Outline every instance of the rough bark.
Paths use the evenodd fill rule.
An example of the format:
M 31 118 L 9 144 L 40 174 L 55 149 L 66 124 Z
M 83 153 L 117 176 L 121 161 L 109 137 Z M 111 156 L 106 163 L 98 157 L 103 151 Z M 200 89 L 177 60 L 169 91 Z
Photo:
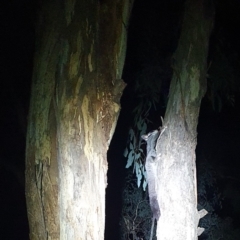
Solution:
M 214 11 L 208 1 L 202 0 L 187 0 L 185 4 L 185 11 L 179 44 L 175 54 L 173 68 L 174 72 L 170 88 L 169 99 L 165 116 L 163 130 L 162 134 L 158 140 L 157 147 L 157 165 L 158 179 L 157 194 L 161 212 L 161 216 L 158 222 L 157 233 L 157 238 L 163 240 L 171 240 L 175 239 L 182 240 L 190 240 L 197 239 L 197 228 L 199 220 L 199 215 L 197 211 L 196 167 L 195 164 L 195 152 L 197 135 L 196 131 L 201 100 L 206 91 L 206 82 L 207 60 L 209 40 L 213 23 Z
M 106 154 L 116 123 L 120 108 L 119 100 L 124 86 L 121 76 L 125 57 L 126 43 L 126 28 L 132 4 L 128 0 L 114 1 L 106 0 L 98 3 L 86 0 L 80 1 L 67 1 L 46 0 L 41 3 L 37 25 L 36 38 L 37 36 L 28 125 L 26 156 L 26 197 L 29 223 L 30 227 L 30 239 L 104 239 L 105 207 L 105 190 L 107 183 L 107 167 Z

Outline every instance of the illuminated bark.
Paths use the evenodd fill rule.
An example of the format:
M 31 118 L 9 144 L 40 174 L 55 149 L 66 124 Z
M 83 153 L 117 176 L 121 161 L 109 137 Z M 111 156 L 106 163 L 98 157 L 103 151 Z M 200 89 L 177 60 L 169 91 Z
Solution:
M 29 223 L 30 227 L 30 239 L 78 239 L 103 239 L 105 223 L 105 190 L 107 183 L 107 165 L 106 154 L 108 146 L 114 131 L 120 108 L 119 100 L 123 89 L 125 85 L 121 79 L 122 70 L 125 58 L 126 42 L 126 26 L 128 22 L 131 6 L 128 0 L 114 1 L 109 0 L 96 2 L 85 0 L 81 1 L 67 0 L 63 2 L 42 0 L 37 23 L 36 38 L 36 49 L 33 73 L 26 153 L 26 197 Z
M 174 57 L 173 70 L 174 72 L 171 84 L 168 103 L 164 121 L 164 131 L 158 141 L 157 146 L 157 159 L 158 185 L 157 190 L 159 203 L 161 211 L 161 216 L 158 222 L 157 233 L 157 238 L 163 240 L 190 240 L 197 239 L 197 228 L 199 220 L 199 215 L 197 211 L 196 169 L 195 160 L 195 150 L 197 142 L 197 127 L 199 111 L 201 100 L 206 90 L 206 81 L 207 61 L 209 40 L 213 24 L 214 10 L 205 0 L 187 0 L 185 4 L 185 13 L 182 26 L 182 31 L 177 49 Z

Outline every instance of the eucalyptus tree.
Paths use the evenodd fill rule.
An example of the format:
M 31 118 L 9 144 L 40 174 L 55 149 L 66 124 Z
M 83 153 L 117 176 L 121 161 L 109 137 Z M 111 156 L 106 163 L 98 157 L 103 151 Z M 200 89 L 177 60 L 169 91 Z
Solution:
M 44 0 L 39 2 L 39 9 L 36 26 L 36 45 L 28 125 L 26 155 L 26 196 L 28 216 L 30 231 L 30 239 L 103 239 L 105 223 L 105 189 L 107 185 L 107 172 L 108 166 L 106 156 L 107 150 L 113 134 L 120 109 L 120 97 L 125 85 L 121 78 L 126 48 L 126 29 L 133 1 L 126 0 L 114 1 L 90 1 L 86 0 L 78 1 L 67 0 L 63 1 Z

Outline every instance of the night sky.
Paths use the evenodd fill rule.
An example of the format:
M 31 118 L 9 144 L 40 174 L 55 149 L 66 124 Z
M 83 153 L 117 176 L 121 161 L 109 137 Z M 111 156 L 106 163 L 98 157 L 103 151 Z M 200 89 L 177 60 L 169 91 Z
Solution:
M 208 90 L 202 102 L 198 128 L 197 163 L 201 189 L 205 187 L 208 202 L 214 202 L 210 220 L 213 221 L 216 216 L 221 228 L 225 227 L 227 232 L 236 234 L 224 239 L 240 239 L 239 229 L 240 217 L 240 176 L 239 172 L 240 162 L 239 152 L 240 148 L 240 88 L 239 73 L 240 65 L 239 56 L 240 52 L 238 31 L 240 27 L 240 2 L 236 0 L 226 1 L 217 1 L 215 27 L 210 41 L 208 81 Z M 17 1 L 13 0 L 1 4 L 0 12 L 1 40 L 0 94 L 1 118 L 0 131 L 1 137 L 0 160 L 0 205 L 1 209 L 0 220 L 0 239 L 9 240 L 28 239 L 28 228 L 24 192 L 24 170 L 26 131 L 33 61 L 35 35 L 34 26 L 36 9 L 34 1 L 28 0 Z M 122 155 L 124 149 L 126 145 L 128 131 L 133 123 L 132 110 L 137 105 L 139 97 L 134 89 L 135 83 L 141 74 L 153 78 L 160 79 L 162 83 L 161 98 L 156 110 L 150 112 L 151 123 L 149 129 L 158 127 L 160 123 L 159 116 L 164 114 L 165 104 L 163 100 L 167 95 L 172 73 L 170 65 L 172 55 L 176 49 L 181 28 L 183 1 L 171 0 L 158 1 L 154 0 L 137 0 L 134 7 L 130 25 L 128 26 L 129 36 L 127 55 L 123 78 L 128 84 L 121 101 L 122 109 L 115 134 L 108 153 L 109 164 L 107 198 L 107 224 L 110 237 L 112 231 L 116 232 L 121 206 L 121 190 L 126 162 Z M 202 194 L 199 199 L 204 202 Z M 215 239 L 206 237 L 201 239 Z
M 1 137 L 0 158 L 0 205 L 1 209 L 0 220 L 0 239 L 13 240 L 28 239 L 28 229 L 27 216 L 25 204 L 24 185 L 24 168 L 25 154 L 26 128 L 30 91 L 30 87 L 33 64 L 34 42 L 34 24 L 35 10 L 33 5 L 33 1 L 28 0 L 22 1 L 11 0 L 1 3 L 0 12 L 0 22 L 1 36 L 0 57 L 1 61 L 0 74 L 1 119 L 0 130 Z

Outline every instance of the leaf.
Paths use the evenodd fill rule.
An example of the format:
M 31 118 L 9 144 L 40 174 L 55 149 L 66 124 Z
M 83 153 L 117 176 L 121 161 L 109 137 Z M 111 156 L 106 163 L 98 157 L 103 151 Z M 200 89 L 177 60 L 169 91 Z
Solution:
M 128 156 L 127 166 L 126 164 L 125 168 L 129 168 L 132 164 L 134 159 L 134 154 L 135 156 L 134 151 L 131 151 Z
M 143 175 L 139 174 L 137 179 L 137 183 L 138 189 L 140 187 L 142 176 Z
M 141 183 L 142 175 L 139 164 L 137 162 L 136 165 L 136 169 L 137 183 L 138 188 L 139 187 Z
M 147 178 L 147 174 L 145 169 L 142 170 L 145 180 Z
M 142 126 L 144 122 L 142 118 L 138 120 L 140 121 L 137 122 L 137 126 L 138 130 L 141 130 L 142 128 Z
M 128 153 L 128 151 L 127 147 L 126 147 L 123 154 L 124 157 L 127 157 Z
M 134 136 L 134 132 L 132 128 L 129 130 L 130 140 L 131 141 L 132 141 Z
M 135 169 L 136 173 L 136 177 L 138 174 L 139 165 L 138 162 L 135 162 L 135 167 L 136 171 Z
M 141 155 L 139 151 L 135 156 L 135 159 L 138 160 L 139 159 Z
M 132 149 L 133 151 L 134 147 L 132 143 L 131 141 L 129 145 L 131 151 Z
M 147 183 L 146 179 L 144 179 L 143 184 L 143 189 L 145 192 L 147 184 Z
M 133 174 L 134 173 L 136 165 L 136 162 L 134 162 L 133 170 Z

